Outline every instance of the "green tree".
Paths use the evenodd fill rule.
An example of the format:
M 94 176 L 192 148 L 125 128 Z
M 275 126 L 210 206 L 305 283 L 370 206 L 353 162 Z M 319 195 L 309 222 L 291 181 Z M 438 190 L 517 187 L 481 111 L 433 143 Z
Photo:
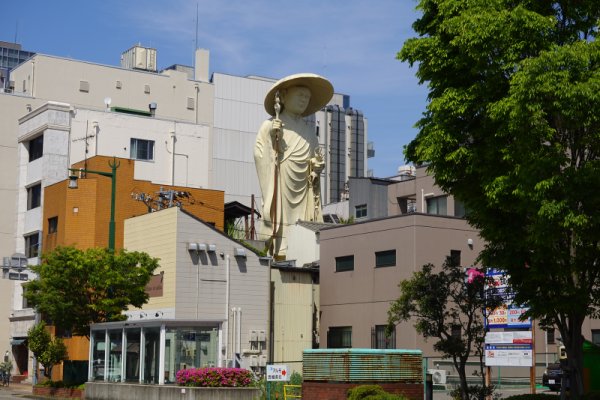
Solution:
M 600 45 L 596 40 L 600 10 L 600 1 L 475 0 L 471 1 L 441 0 L 419 0 L 421 16 L 413 25 L 418 37 L 407 40 L 398 55 L 399 59 L 418 66 L 417 77 L 429 86 L 429 102 L 421 120 L 417 124 L 419 134 L 405 149 L 407 160 L 426 164 L 439 186 L 463 202 L 470 211 L 468 220 L 488 243 L 480 257 L 488 265 L 503 269 L 510 275 L 510 283 L 517 293 L 516 301 L 530 305 L 529 315 L 540 320 L 543 326 L 557 326 L 567 351 L 572 395 L 577 398 L 582 392 L 582 324 L 586 316 L 600 317 L 600 195 L 600 164 L 598 157 L 600 150 Z
M 51 379 L 52 370 L 55 365 L 59 364 L 68 358 L 67 350 L 61 338 L 56 337 L 52 338 L 50 334 L 47 330 L 44 321 L 32 327 L 28 332 L 28 346 L 36 358 L 44 367 L 44 375 Z
M 76 335 L 89 336 L 89 325 L 93 323 L 124 320 L 126 318 L 122 313 L 129 305 L 140 307 L 147 302 L 148 298 L 145 288 L 158 264 L 158 260 L 143 252 L 130 252 L 123 250 L 115 254 L 106 249 L 93 248 L 85 250 L 79 250 L 72 247 L 60 247 L 42 256 L 43 263 L 32 268 L 39 278 L 26 284 L 24 295 L 30 305 L 53 322 L 58 327 L 72 331 Z
M 476 277 L 469 282 L 462 267 L 456 265 L 448 258 L 440 271 L 435 272 L 432 264 L 424 265 L 422 270 L 414 273 L 411 279 L 400 282 L 400 297 L 392 303 L 388 312 L 388 333 L 397 323 L 412 320 L 417 331 L 426 339 L 435 338 L 434 349 L 447 358 L 451 359 L 459 375 L 461 398 L 465 400 L 473 397 L 473 389 L 467 385 L 466 365 L 471 356 L 479 358 L 479 373 L 485 388 L 484 351 L 485 329 L 483 311 L 486 307 L 495 308 L 500 304 L 500 298 L 494 295 L 482 296 L 486 282 L 482 274 Z

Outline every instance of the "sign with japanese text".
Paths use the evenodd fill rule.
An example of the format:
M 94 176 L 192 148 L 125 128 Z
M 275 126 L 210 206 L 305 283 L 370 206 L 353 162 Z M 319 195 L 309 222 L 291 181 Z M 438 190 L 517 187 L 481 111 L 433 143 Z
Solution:
M 485 344 L 533 344 L 533 336 L 531 331 L 499 331 L 497 332 L 488 332 L 485 337 Z
M 532 345 L 499 345 L 485 344 L 485 365 L 489 367 L 494 366 L 502 366 L 533 367 L 533 354 Z
M 501 270 L 493 269 L 489 269 L 486 273 L 491 282 L 488 285 L 487 291 L 495 294 L 501 296 L 503 300 L 503 304 L 495 309 L 491 310 L 487 309 L 487 328 L 524 328 L 531 327 L 531 319 L 520 320 L 520 318 L 529 308 L 513 303 L 514 294 L 508 284 L 508 275 Z
M 266 365 L 266 377 L 267 381 L 290 381 L 290 375 L 288 371 L 287 365 Z

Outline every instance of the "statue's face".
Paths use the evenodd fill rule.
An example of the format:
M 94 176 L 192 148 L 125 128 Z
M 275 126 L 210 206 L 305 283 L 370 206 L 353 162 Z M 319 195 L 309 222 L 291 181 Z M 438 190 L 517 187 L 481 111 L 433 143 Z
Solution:
M 309 89 L 305 87 L 299 86 L 295 86 L 288 89 L 284 99 L 284 105 L 286 110 L 291 113 L 299 115 L 303 113 L 306 109 L 310 101 L 311 93 Z

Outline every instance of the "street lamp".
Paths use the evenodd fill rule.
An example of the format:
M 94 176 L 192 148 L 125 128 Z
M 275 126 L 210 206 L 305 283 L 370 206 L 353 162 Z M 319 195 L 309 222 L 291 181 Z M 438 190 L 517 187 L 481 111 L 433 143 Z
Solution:
M 117 162 L 114 156 L 113 160 L 108 162 L 108 163 L 111 168 L 111 172 L 98 171 L 82 169 L 69 168 L 69 172 L 73 173 L 69 176 L 69 182 L 68 189 L 77 189 L 78 185 L 77 181 L 79 177 L 75 173 L 89 173 L 109 177 L 111 178 L 111 206 L 109 226 L 109 230 L 108 247 L 111 252 L 114 252 L 115 248 L 115 206 L 116 184 L 116 170 L 119 166 L 121 162 Z

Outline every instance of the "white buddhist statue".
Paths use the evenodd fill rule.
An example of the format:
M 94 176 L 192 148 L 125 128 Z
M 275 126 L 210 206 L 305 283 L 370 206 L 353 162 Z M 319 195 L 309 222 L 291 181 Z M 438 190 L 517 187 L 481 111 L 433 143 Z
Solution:
M 315 74 L 303 73 L 286 77 L 276 82 L 267 94 L 264 103 L 266 111 L 273 117 L 262 124 L 257 136 L 254 152 L 255 163 L 262 193 L 262 211 L 263 223 L 260 238 L 267 238 L 268 252 L 277 259 L 284 259 L 287 251 L 287 234 L 289 226 L 295 224 L 297 220 L 322 222 L 320 191 L 320 175 L 325 165 L 323 155 L 320 149 L 314 125 L 308 122 L 303 118 L 318 111 L 328 103 L 333 94 L 333 86 L 324 78 Z

